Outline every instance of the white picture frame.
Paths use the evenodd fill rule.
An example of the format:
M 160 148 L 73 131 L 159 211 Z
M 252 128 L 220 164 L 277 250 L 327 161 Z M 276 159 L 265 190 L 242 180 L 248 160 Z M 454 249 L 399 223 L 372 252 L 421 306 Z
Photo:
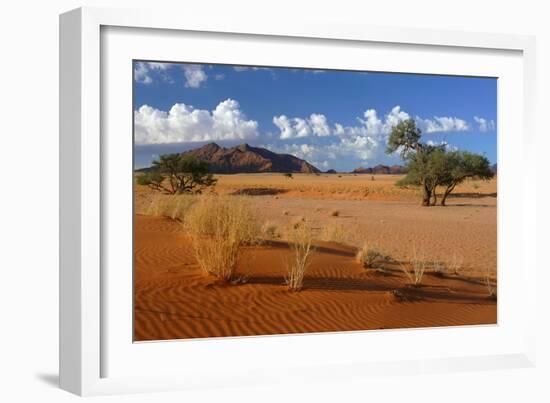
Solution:
M 535 208 L 524 192 L 506 193 L 507 181 L 519 179 L 526 190 L 535 186 L 535 176 L 517 177 L 505 156 L 515 148 L 526 162 L 534 152 L 535 41 L 529 36 L 376 27 L 321 21 L 298 25 L 282 24 L 278 21 L 237 19 L 215 20 L 154 10 L 121 10 L 97 8 L 82 8 L 60 15 L 60 383 L 63 389 L 81 395 L 124 393 L 235 385 L 239 386 L 304 379 L 338 379 L 384 373 L 389 374 L 528 367 L 535 363 L 535 319 L 524 313 L 535 312 Z M 432 73 L 477 75 L 501 68 L 505 93 L 515 98 L 499 105 L 499 168 L 499 199 L 499 325 L 494 327 L 457 328 L 422 331 L 407 330 L 320 335 L 302 335 L 206 340 L 183 344 L 168 342 L 133 344 L 125 328 L 116 326 L 128 300 L 117 306 L 109 296 L 117 282 L 126 280 L 106 270 L 110 251 L 104 228 L 127 229 L 128 220 L 115 221 L 115 215 L 106 214 L 112 204 L 110 178 L 124 178 L 128 169 L 109 163 L 109 149 L 128 145 L 105 135 L 118 120 L 127 125 L 129 119 L 113 117 L 112 110 L 126 110 L 110 94 L 122 94 L 131 84 L 131 75 L 118 87 L 105 82 L 104 68 L 112 69 L 102 58 L 114 56 L 106 48 L 117 48 L 118 57 L 152 59 L 144 40 L 143 48 L 129 47 L 123 52 L 124 39 L 116 38 L 116 31 L 124 37 L 135 36 L 140 29 L 144 37 L 155 30 L 156 40 L 171 43 L 180 40 L 178 34 L 192 33 L 194 38 L 212 35 L 215 41 L 237 39 L 257 42 L 268 41 L 274 46 L 311 46 L 313 40 L 336 51 L 348 47 L 375 46 L 378 50 L 393 46 L 397 53 L 369 67 L 383 69 L 402 52 L 426 52 L 425 64 L 402 69 L 406 72 L 422 72 L 431 64 Z M 310 348 L 317 342 L 341 344 L 345 337 L 345 344 L 361 343 L 367 338 L 381 346 L 390 339 L 399 344 L 405 338 L 420 344 L 442 338 L 452 345 L 453 340 L 464 340 L 462 347 L 446 353 L 443 347 L 404 356 L 407 351 L 396 350 L 395 355 L 388 358 L 356 356 L 346 359 L 346 351 L 322 361 L 316 360 Z M 267 65 L 274 60 L 259 51 L 247 59 L 243 54 L 211 56 L 210 60 L 195 47 L 190 46 L 201 61 Z M 292 65 L 300 67 L 326 67 L 337 62 L 316 58 L 313 51 L 309 59 Z M 277 352 L 289 348 L 301 349 L 302 357 L 291 362 L 277 361 Z M 135 367 L 139 361 L 146 367 L 151 359 L 163 363 L 166 371 L 154 375 Z M 459 52 L 469 52 L 487 60 L 487 66 L 464 63 Z M 215 372 L 198 362 L 214 352 L 220 359 Z M 511 253 L 522 269 L 514 273 L 509 270 L 501 253 Z M 522 296 L 523 305 L 516 310 L 508 302 L 507 291 Z M 443 52 L 456 63 L 450 67 L 429 52 Z M 182 56 L 171 57 L 166 45 L 156 56 L 169 60 L 179 60 Z M 516 145 L 506 145 L 512 129 L 516 129 Z M 264 359 L 263 372 L 257 371 L 254 360 Z M 105 32 L 115 32 L 113 39 L 106 43 Z M 345 68 L 351 62 L 344 57 L 339 66 Z M 239 362 L 230 369 L 222 363 Z M 520 112 L 512 118 L 510 112 L 519 108 Z M 485 349 L 495 339 L 493 350 Z M 247 354 L 230 354 L 234 349 Z M 477 346 L 467 340 L 480 340 Z M 129 364 L 116 366 L 117 360 Z M 132 286 L 125 286 L 124 296 Z M 514 252 L 509 246 L 516 241 Z

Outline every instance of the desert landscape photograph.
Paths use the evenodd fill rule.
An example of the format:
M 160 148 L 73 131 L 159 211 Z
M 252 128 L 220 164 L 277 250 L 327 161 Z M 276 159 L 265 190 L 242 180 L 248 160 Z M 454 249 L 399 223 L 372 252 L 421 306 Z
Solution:
M 147 341 L 481 325 L 497 325 L 497 80 L 493 78 L 253 66 L 137 61 L 133 61 L 134 206 L 134 231 L 133 306 L 134 342 Z

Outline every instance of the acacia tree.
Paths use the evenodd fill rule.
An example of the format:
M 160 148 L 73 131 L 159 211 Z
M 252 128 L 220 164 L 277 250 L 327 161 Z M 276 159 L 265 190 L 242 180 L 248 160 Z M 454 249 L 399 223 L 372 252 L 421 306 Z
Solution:
M 437 204 L 437 188 L 440 186 L 444 187 L 440 205 L 445 206 L 447 197 L 451 194 L 455 187 L 466 179 L 475 177 L 486 180 L 490 179 L 494 176 L 488 160 L 485 156 L 465 151 L 447 151 L 445 145 L 436 146 L 427 144 L 421 142 L 421 132 L 416 126 L 414 120 L 408 119 L 393 127 L 388 142 L 387 153 L 399 152 L 401 156 L 407 163 L 407 175 L 397 183 L 403 185 L 411 184 L 421 186 L 423 191 L 422 206 L 432 206 Z
M 398 151 L 402 159 L 409 162 L 409 179 L 411 183 L 415 182 L 421 186 L 423 191 L 422 206 L 429 206 L 432 192 L 429 181 L 426 174 L 426 166 L 428 162 L 428 154 L 432 151 L 432 147 L 420 142 L 421 136 L 421 130 L 416 127 L 416 122 L 412 119 L 408 119 L 399 123 L 392 128 L 387 144 L 386 153 L 390 154 Z
M 432 206 L 437 204 L 437 187 L 440 186 L 442 181 L 446 179 L 447 167 L 447 158 L 444 146 L 437 146 L 425 145 L 425 149 L 423 153 L 419 154 L 413 154 L 408 157 L 407 168 L 407 176 L 398 183 L 401 185 L 422 185 L 425 190 L 425 196 L 423 196 L 423 205 L 428 206 Z
M 445 164 L 443 170 L 443 174 L 440 180 L 439 184 L 445 187 L 441 202 L 441 206 L 445 206 L 447 197 L 455 188 L 459 184 L 468 178 L 478 178 L 484 180 L 488 180 L 494 177 L 494 173 L 491 169 L 489 161 L 485 156 L 465 151 L 453 151 L 445 154 Z
M 168 154 L 160 156 L 159 160 L 153 161 L 153 166 L 152 171 L 139 176 L 137 180 L 139 185 L 145 185 L 157 191 L 163 191 L 170 194 L 185 193 L 200 193 L 204 188 L 215 185 L 217 181 L 209 171 L 209 166 L 208 162 L 200 160 L 192 156 L 184 156 L 180 154 Z M 167 181 L 168 186 L 164 185 Z

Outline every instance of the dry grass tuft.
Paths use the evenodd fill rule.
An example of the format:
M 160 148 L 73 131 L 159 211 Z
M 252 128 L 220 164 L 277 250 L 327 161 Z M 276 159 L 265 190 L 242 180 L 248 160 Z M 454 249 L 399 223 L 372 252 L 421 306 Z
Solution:
M 205 196 L 198 197 L 197 202 L 188 213 L 185 220 L 185 228 L 191 236 L 195 256 L 201 268 L 207 273 L 215 276 L 226 281 L 234 280 L 238 261 L 241 256 L 244 247 L 257 242 L 260 234 L 259 221 L 247 197 L 221 196 Z
M 340 214 L 339 210 L 333 209 L 335 210 L 331 210 L 330 212 L 330 216 L 334 217 L 338 217 Z
M 310 263 L 311 256 L 313 252 L 312 239 L 312 230 L 308 223 L 304 222 L 294 228 L 291 238 L 293 253 L 293 259 L 287 262 L 287 274 L 286 283 L 289 289 L 293 291 L 300 291 L 303 286 L 303 280 L 308 267 Z
M 359 249 L 356 255 L 356 261 L 362 264 L 364 268 L 372 268 L 376 260 L 384 256 L 378 250 L 377 248 L 369 247 L 366 243 L 361 249 Z
M 416 247 L 413 247 L 413 258 L 410 262 L 411 270 L 405 265 L 401 264 L 400 267 L 411 283 L 411 284 L 415 286 L 419 286 L 422 282 L 423 276 L 425 272 L 428 265 L 426 260 L 418 256 L 416 251 Z
M 449 270 L 452 274 L 457 275 L 458 275 L 462 268 L 463 261 L 463 257 L 454 253 L 448 265 Z
M 155 195 L 149 206 L 144 213 L 148 215 L 164 217 L 168 217 L 177 220 L 183 221 L 187 213 L 196 200 L 196 196 L 192 195 Z
M 342 225 L 328 224 L 323 230 L 320 237 L 321 240 L 329 242 L 334 242 L 342 244 L 346 243 L 347 239 L 346 231 Z
M 438 276 L 443 277 L 446 275 L 447 269 L 444 263 L 440 261 L 436 260 L 433 260 L 431 264 L 433 271 L 434 274 Z

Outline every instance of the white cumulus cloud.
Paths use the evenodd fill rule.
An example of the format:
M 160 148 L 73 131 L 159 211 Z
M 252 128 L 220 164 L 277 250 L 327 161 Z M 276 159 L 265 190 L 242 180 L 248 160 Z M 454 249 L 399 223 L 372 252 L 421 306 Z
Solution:
M 326 117 L 321 114 L 311 114 L 309 120 L 309 124 L 313 133 L 318 136 L 327 136 L 331 134 L 330 128 L 329 128 Z
M 144 84 L 151 84 L 153 81 L 153 73 L 159 73 L 163 80 L 168 81 L 169 77 L 165 72 L 173 65 L 169 63 L 149 62 L 137 62 L 134 67 L 134 78 L 136 82 Z
M 304 144 L 294 143 L 272 144 L 265 146 L 273 151 L 281 153 L 290 154 L 302 159 L 306 160 L 319 168 L 326 169 L 331 166 L 331 161 L 335 162 L 344 160 L 358 160 L 364 162 L 380 157 L 384 156 L 385 145 L 386 144 L 372 137 L 358 136 L 351 136 L 347 137 L 340 137 L 331 142 L 322 144 Z
M 311 136 L 373 136 L 379 139 L 389 134 L 394 126 L 401 122 L 410 118 L 409 114 L 398 105 L 392 108 L 387 114 L 380 116 L 375 109 L 367 109 L 358 120 L 360 124 L 347 126 L 337 122 L 331 128 L 325 115 L 321 114 L 313 114 L 308 118 L 297 117 L 289 118 L 285 115 L 275 116 L 272 122 L 280 129 L 280 139 L 288 139 Z M 470 130 L 470 126 L 465 120 L 455 117 L 440 117 L 436 116 L 427 120 L 416 115 L 415 120 L 419 128 L 425 133 L 461 132 Z M 485 122 L 486 127 L 490 128 L 490 122 Z
M 208 78 L 207 74 L 203 71 L 203 66 L 199 65 L 183 65 L 182 68 L 184 73 L 185 81 L 185 87 L 194 88 L 199 88 L 203 82 L 205 82 Z
M 415 120 L 416 120 L 417 125 L 423 132 L 428 133 L 436 133 L 455 132 L 468 131 L 470 128 L 468 124 L 465 120 L 454 117 L 438 117 L 436 116 L 431 119 L 423 119 L 417 116 Z
M 258 135 L 258 123 L 253 120 L 247 120 L 246 116 L 240 109 L 240 104 L 236 100 L 228 99 L 219 103 L 213 111 L 198 109 L 182 103 L 174 104 L 169 111 L 163 111 L 144 104 L 134 112 L 135 144 L 157 144 L 244 139 L 255 139 Z
M 288 139 L 306 137 L 313 135 L 321 137 L 328 136 L 332 134 L 331 130 L 328 124 L 327 118 L 323 115 L 314 113 L 307 118 L 303 118 L 297 117 L 293 118 L 289 118 L 285 115 L 275 116 L 273 118 L 273 123 L 280 129 L 280 139 Z
M 272 121 L 279 129 L 278 138 L 282 140 L 299 140 L 308 137 L 313 137 L 307 141 L 314 144 L 301 144 L 293 143 L 273 144 L 268 147 L 279 152 L 289 153 L 312 162 L 317 161 L 322 167 L 329 166 L 331 161 L 336 161 L 344 159 L 357 161 L 361 163 L 367 164 L 371 161 L 382 160 L 391 160 L 398 157 L 386 155 L 385 151 L 388 137 L 393 127 L 403 121 L 411 118 L 410 114 L 403 110 L 398 104 L 386 113 L 381 115 L 374 109 L 367 109 L 361 117 L 357 118 L 358 124 L 347 126 L 340 123 L 329 124 L 328 120 L 324 114 L 312 114 L 306 118 L 299 117 L 289 118 L 285 115 L 275 116 Z M 465 120 L 454 117 L 434 117 L 430 119 L 423 119 L 417 116 L 415 120 L 423 132 L 428 133 L 467 131 L 470 127 Z M 321 142 L 314 137 L 332 136 Z M 445 143 L 448 150 L 454 148 Z
M 495 129 L 495 124 L 494 120 L 490 120 L 476 116 L 474 116 L 475 123 L 476 122 L 479 126 L 479 132 L 483 132 L 484 133 L 490 131 L 494 131 Z

